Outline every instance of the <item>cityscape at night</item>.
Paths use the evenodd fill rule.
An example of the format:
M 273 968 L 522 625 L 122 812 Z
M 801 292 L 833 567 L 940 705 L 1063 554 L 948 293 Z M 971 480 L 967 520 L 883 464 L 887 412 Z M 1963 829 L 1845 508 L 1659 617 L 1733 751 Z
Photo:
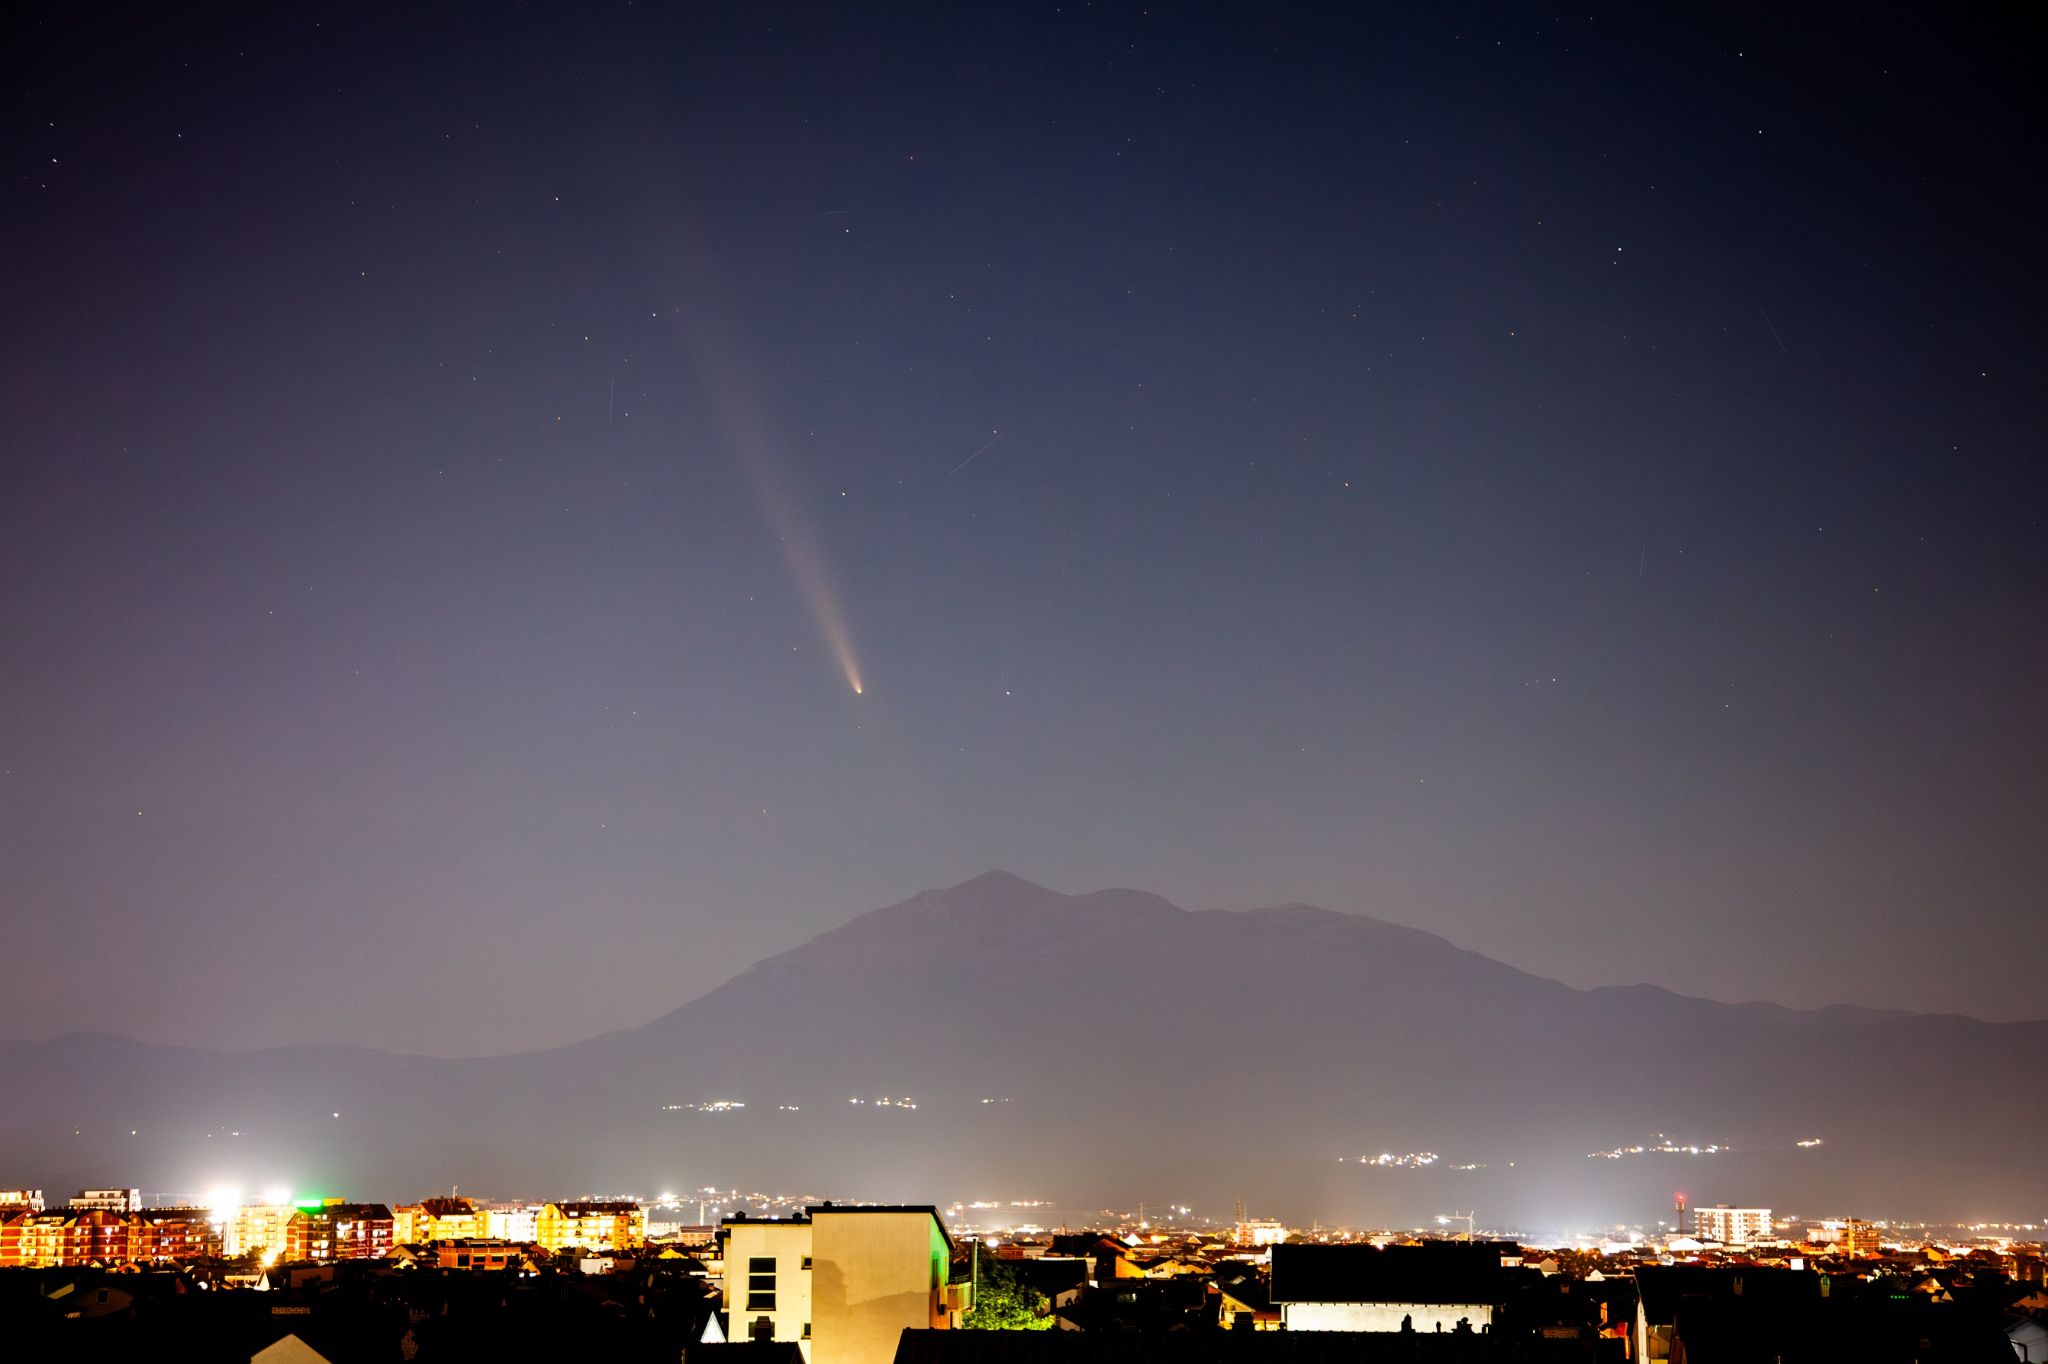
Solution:
M 156 1206 L 137 1189 L 85 1189 L 59 1202 L 34 1189 L 0 1190 L 0 1269 L 41 1272 L 33 1282 L 72 1319 L 135 1319 L 163 1331 L 253 1338 L 304 1331 L 368 1353 L 438 1347 L 452 1356 L 556 1348 L 716 1358 L 725 1343 L 795 1346 L 806 1359 L 888 1361 L 930 1330 L 1033 1329 L 1067 1332 L 1323 1332 L 1466 1337 L 1481 1335 L 1510 1358 L 1533 1344 L 1569 1358 L 1668 1359 L 1758 1323 L 1744 1297 L 1769 1299 L 1769 1326 L 1803 1346 L 1816 1328 L 1878 1349 L 1902 1328 L 1949 1357 L 2000 1358 L 2037 1340 L 2022 1309 L 2048 1295 L 2048 1225 L 1936 1227 L 1846 1216 L 1808 1217 L 1761 1207 L 1689 1206 L 1682 1192 L 1658 1220 L 1548 1241 L 1495 1230 L 1470 1211 L 1439 1214 L 1417 1228 L 1294 1226 L 1236 1208 L 1220 1219 L 1183 1204 L 1063 1211 L 1040 1199 L 905 1206 L 712 1188 L 521 1202 L 438 1195 L 403 1204 L 223 1187 L 181 1205 Z M 463 1281 L 493 1285 L 500 1313 L 518 1300 L 525 1346 L 506 1345 L 501 1324 L 477 1319 Z M 637 1303 L 648 1312 L 593 1316 L 562 1305 L 557 1284 L 577 1283 L 586 1305 Z M 819 1287 L 841 1275 L 893 1293 L 831 1298 Z M 421 1303 L 439 1302 L 440 1331 L 421 1332 Z M 212 1304 L 164 1309 L 164 1289 Z
M 2034 1364 L 2048 1359 L 2048 341 L 2037 125 L 2048 10 L 1990 7 L 1290 3 L 560 0 L 98 6 L 27 2 L 9 10 L 0 358 L 0 1359 L 300 1364 L 597 1359 L 697 1364 Z

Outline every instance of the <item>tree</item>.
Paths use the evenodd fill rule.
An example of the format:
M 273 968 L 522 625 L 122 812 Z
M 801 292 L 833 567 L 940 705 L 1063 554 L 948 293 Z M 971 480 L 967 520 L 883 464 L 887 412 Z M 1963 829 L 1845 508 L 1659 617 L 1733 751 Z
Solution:
M 1055 1325 L 1047 1297 L 1019 1280 L 1006 1262 L 984 1255 L 978 1242 L 973 1245 L 975 1289 L 971 1309 L 961 1320 L 965 1329 L 995 1330 L 1045 1330 Z

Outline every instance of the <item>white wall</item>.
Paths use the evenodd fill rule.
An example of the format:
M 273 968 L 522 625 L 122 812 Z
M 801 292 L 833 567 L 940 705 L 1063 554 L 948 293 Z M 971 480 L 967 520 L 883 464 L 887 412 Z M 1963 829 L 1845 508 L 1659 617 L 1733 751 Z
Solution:
M 811 1356 L 811 1341 L 804 1336 L 804 1327 L 812 1321 L 812 1273 L 802 1265 L 813 1249 L 813 1229 L 809 1223 L 751 1221 L 726 1223 L 727 1238 L 723 1271 L 725 1303 L 729 1316 L 727 1339 L 735 1344 L 751 1340 L 754 1322 L 765 1315 L 773 1322 L 773 1340 L 798 1342 L 807 1362 Z M 749 1262 L 755 1257 L 773 1257 L 776 1261 L 776 1308 L 771 1312 L 747 1309 Z
M 531 1243 L 537 1239 L 537 1221 L 539 1208 L 535 1206 L 506 1209 L 491 1209 L 486 1211 L 485 1234 L 490 1238 Z
M 1460 1318 L 1466 1319 L 1475 1333 L 1492 1322 L 1492 1307 L 1482 1304 L 1374 1304 L 1352 1303 L 1288 1303 L 1282 1305 L 1283 1319 L 1288 1330 L 1315 1331 L 1400 1331 L 1404 1316 L 1410 1318 L 1416 1333 L 1433 1333 L 1440 1324 L 1443 1332 L 1453 1331 Z

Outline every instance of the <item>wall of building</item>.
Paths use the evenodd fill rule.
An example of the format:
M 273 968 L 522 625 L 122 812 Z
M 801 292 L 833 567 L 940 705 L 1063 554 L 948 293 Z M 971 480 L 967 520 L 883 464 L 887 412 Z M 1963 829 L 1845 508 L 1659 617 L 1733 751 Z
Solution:
M 808 1222 L 747 1222 L 726 1223 L 727 1238 L 723 1266 L 723 1286 L 728 1319 L 728 1340 L 737 1343 L 753 1339 L 757 1321 L 767 1317 L 775 1341 L 798 1342 L 808 1362 L 816 1329 L 813 1317 L 812 1271 L 805 1266 L 813 1255 L 813 1228 Z M 771 1258 L 775 1263 L 775 1306 L 772 1310 L 749 1307 L 751 1261 Z
M 1770 1209 L 1717 1207 L 1713 1208 L 1699 1208 L 1694 1211 L 1695 1237 L 1731 1245 L 1741 1245 L 1772 1238 L 1774 1230 Z
M 287 1226 L 296 1210 L 288 1204 L 242 1205 L 224 1219 L 224 1253 L 232 1258 L 248 1254 L 279 1256 L 284 1252 Z
M 1287 1303 L 1281 1309 L 1287 1330 L 1308 1331 L 1362 1331 L 1385 1332 L 1401 1330 L 1404 1317 L 1409 1319 L 1413 1330 L 1419 1333 L 1452 1332 L 1461 1318 L 1475 1331 L 1492 1323 L 1493 1309 L 1487 1304 Z
M 952 1323 L 939 1304 L 949 1269 L 949 1249 L 941 1228 L 930 1213 L 929 1212 L 813 1211 L 811 1292 L 817 1364 L 892 1364 L 903 1329 L 946 1327 Z
M 540 1209 L 535 1206 L 519 1207 L 489 1209 L 485 1219 L 485 1235 L 490 1238 L 521 1242 L 538 1242 L 537 1222 Z
M 574 1249 L 605 1251 L 630 1249 L 644 1241 L 645 1211 L 637 1208 L 607 1209 L 572 1204 L 546 1204 L 536 1218 L 534 1240 L 550 1252 Z

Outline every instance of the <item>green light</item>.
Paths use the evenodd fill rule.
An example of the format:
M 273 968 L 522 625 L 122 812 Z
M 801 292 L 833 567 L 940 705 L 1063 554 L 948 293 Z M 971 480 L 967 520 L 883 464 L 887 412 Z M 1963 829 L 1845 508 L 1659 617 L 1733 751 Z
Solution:
M 316 1196 L 315 1198 L 298 1200 L 293 1205 L 296 1209 L 307 1210 L 317 1210 L 325 1206 L 325 1200 Z

